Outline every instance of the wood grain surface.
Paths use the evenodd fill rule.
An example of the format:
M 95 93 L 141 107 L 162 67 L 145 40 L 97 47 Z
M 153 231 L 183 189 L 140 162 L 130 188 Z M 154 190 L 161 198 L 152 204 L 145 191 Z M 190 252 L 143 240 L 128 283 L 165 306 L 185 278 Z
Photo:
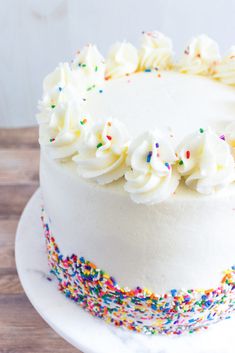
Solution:
M 43 320 L 34 309 L 27 298 L 20 284 L 17 274 L 14 257 L 14 250 L 15 234 L 19 218 L 24 207 L 30 197 L 37 188 L 39 184 L 38 178 L 39 156 L 39 151 L 37 139 L 37 128 L 25 128 L 21 129 L 0 129 L 0 353 L 80 353 L 56 334 Z

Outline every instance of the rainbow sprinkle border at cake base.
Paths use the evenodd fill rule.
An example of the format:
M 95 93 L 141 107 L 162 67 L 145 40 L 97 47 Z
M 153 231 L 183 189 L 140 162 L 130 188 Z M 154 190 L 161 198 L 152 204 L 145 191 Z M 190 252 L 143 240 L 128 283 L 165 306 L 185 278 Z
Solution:
M 192 333 L 202 328 L 207 328 L 210 324 L 215 323 L 221 320 L 230 318 L 230 314 L 235 310 L 235 266 L 225 272 L 220 284 L 216 289 L 200 289 L 178 290 L 174 289 L 164 294 L 158 295 L 146 289 L 138 287 L 132 290 L 125 288 L 121 288 L 116 282 L 114 278 L 99 268 L 91 262 L 75 255 L 64 257 L 61 253 L 49 228 L 49 224 L 46 220 L 45 210 L 43 210 L 41 220 L 42 220 L 48 255 L 48 260 L 51 272 L 57 277 L 59 290 L 91 314 L 117 326 L 122 326 L 130 330 L 147 334 L 162 334 L 166 335 L 173 334 L 179 335 L 183 333 Z

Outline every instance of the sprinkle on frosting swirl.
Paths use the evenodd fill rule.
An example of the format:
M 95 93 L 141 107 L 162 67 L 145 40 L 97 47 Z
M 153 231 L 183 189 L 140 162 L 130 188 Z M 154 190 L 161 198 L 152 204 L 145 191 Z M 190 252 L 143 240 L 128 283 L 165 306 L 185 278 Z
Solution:
M 48 123 L 42 123 L 40 126 L 40 136 L 39 141 L 42 146 L 44 146 L 52 158 L 59 159 L 63 159 L 71 156 L 76 153 L 79 146 L 83 141 L 85 135 L 86 135 L 90 120 L 87 116 L 82 115 L 79 105 L 74 102 L 68 102 L 64 104 L 54 108 L 51 114 L 50 119 Z
M 159 32 L 153 31 L 155 32 L 144 32 L 143 36 L 142 43 L 139 53 L 139 70 L 156 69 L 160 69 L 164 70 L 172 67 L 172 62 L 173 52 L 171 39 L 167 37 L 163 34 Z
M 211 75 L 214 67 L 220 58 L 219 50 L 218 45 L 214 40 L 205 35 L 200 35 L 200 36 L 193 38 L 190 42 L 185 50 L 182 58 L 179 64 L 180 71 L 183 73 L 187 73 L 205 75 Z
M 78 72 L 81 79 L 84 83 L 86 90 L 90 90 L 98 86 L 102 86 L 104 82 L 105 70 L 105 64 L 103 56 L 100 53 L 95 45 L 89 44 L 82 49 L 81 52 L 78 52 L 72 63 L 72 69 Z
M 234 161 L 230 151 L 229 145 L 224 140 L 223 136 L 219 137 L 209 129 L 204 131 L 201 127 L 197 132 L 190 135 L 185 138 L 180 145 L 177 152 L 179 159 L 178 166 L 178 170 L 181 175 L 185 177 L 185 182 L 187 186 L 203 194 L 210 194 L 217 190 L 226 186 L 230 183 L 235 180 L 235 176 Z
M 126 170 L 126 161 L 127 148 L 129 140 L 129 136 L 125 126 L 120 122 L 109 118 L 107 121 L 94 124 L 87 135 L 83 144 L 79 150 L 79 154 L 73 158 L 78 167 L 77 170 L 82 177 L 95 180 L 100 184 L 106 184 L 118 179 L 123 176 Z
M 138 203 L 153 204 L 158 203 L 168 198 L 177 188 L 179 181 L 179 176 L 173 164 L 176 162 L 176 156 L 172 147 L 168 141 L 162 136 L 160 132 L 156 131 L 154 132 L 146 132 L 132 141 L 129 147 L 127 162 L 130 168 L 126 173 L 125 176 L 127 182 L 124 187 L 127 192 L 130 193 L 132 200 Z

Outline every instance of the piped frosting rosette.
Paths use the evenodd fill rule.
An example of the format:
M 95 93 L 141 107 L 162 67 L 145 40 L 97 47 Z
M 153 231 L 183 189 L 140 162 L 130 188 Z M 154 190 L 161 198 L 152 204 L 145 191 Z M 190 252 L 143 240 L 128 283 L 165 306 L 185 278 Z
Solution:
M 180 178 L 174 165 L 177 159 L 173 148 L 167 140 L 158 130 L 154 132 L 146 132 L 132 141 L 129 147 L 127 162 L 129 169 L 125 174 L 126 182 L 124 188 L 130 195 L 132 200 L 138 203 L 152 204 L 161 202 L 168 198 L 177 188 Z
M 118 179 L 123 176 L 126 170 L 126 161 L 127 149 L 129 141 L 129 136 L 125 126 L 117 120 L 111 119 L 106 120 L 108 121 L 95 123 L 90 129 L 78 153 L 73 159 L 76 162 L 78 174 L 87 179 L 94 180 L 100 184 L 106 184 Z
M 164 70 L 169 69 L 173 66 L 173 48 L 171 39 L 166 36 L 160 32 L 154 31 L 152 32 L 144 32 L 142 39 L 141 47 L 139 51 L 139 70 L 154 69 L 160 69 Z
M 107 57 L 106 66 L 106 79 L 121 77 L 132 73 L 136 71 L 138 66 L 138 53 L 136 48 L 130 43 L 125 41 L 120 43 L 116 43 L 111 47 Z
M 210 194 L 217 190 L 221 189 L 230 183 L 235 180 L 234 160 L 231 153 L 229 145 L 225 141 L 223 136 L 220 137 L 213 132 L 209 128 L 206 130 L 201 129 L 185 138 L 179 146 L 177 152 L 179 160 L 178 165 L 178 171 L 185 179 L 186 185 L 191 188 L 202 194 Z
M 90 90 L 98 86 L 102 86 L 104 82 L 105 72 L 105 62 L 103 57 L 100 53 L 95 45 L 89 44 L 82 49 L 81 52 L 78 52 L 73 61 L 71 67 L 76 72 L 80 79 L 83 83 L 85 90 Z
M 47 150 L 51 157 L 55 159 L 64 159 L 76 154 L 79 147 L 83 142 L 89 126 L 90 122 L 89 118 L 82 115 L 79 104 L 78 106 L 75 102 L 70 102 L 59 106 L 54 109 L 50 117 L 50 121 L 47 123 L 42 123 L 40 126 L 40 136 L 39 140 L 40 144 L 44 146 Z
M 217 43 L 206 35 L 200 35 L 200 36 L 193 38 L 189 43 L 184 52 L 183 56 L 180 61 L 178 65 L 179 69 L 182 73 L 186 73 L 204 75 L 212 75 L 214 67 L 220 59 L 219 48 Z
M 235 46 L 232 46 L 229 51 L 229 54 L 215 67 L 214 78 L 215 78 L 226 84 L 230 85 L 235 86 Z
M 84 86 L 77 73 L 70 68 L 69 64 L 61 64 L 50 74 L 45 78 L 43 86 L 43 97 L 39 104 L 39 113 L 37 117 L 40 126 L 39 133 L 39 143 L 46 148 L 51 157 L 57 159 L 63 159 L 72 156 L 77 150 L 79 145 L 82 141 L 90 121 L 87 114 L 84 114 L 82 110 L 82 97 L 84 94 Z

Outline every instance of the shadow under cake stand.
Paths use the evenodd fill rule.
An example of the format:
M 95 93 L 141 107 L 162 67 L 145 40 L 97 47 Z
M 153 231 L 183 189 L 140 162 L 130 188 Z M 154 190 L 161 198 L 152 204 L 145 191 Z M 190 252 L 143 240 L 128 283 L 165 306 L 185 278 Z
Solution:
M 24 289 L 33 306 L 44 319 L 54 330 L 71 344 L 85 353 L 234 353 L 234 344 L 235 318 L 224 321 L 211 326 L 208 330 L 203 330 L 197 333 L 178 336 L 148 336 L 132 332 L 106 324 L 100 319 L 93 317 L 57 290 L 57 284 L 54 276 L 50 274 L 47 262 L 47 256 L 45 248 L 45 242 L 40 218 L 41 214 L 41 199 L 40 190 L 37 190 L 28 203 L 22 215 L 18 226 L 15 246 L 17 270 Z

